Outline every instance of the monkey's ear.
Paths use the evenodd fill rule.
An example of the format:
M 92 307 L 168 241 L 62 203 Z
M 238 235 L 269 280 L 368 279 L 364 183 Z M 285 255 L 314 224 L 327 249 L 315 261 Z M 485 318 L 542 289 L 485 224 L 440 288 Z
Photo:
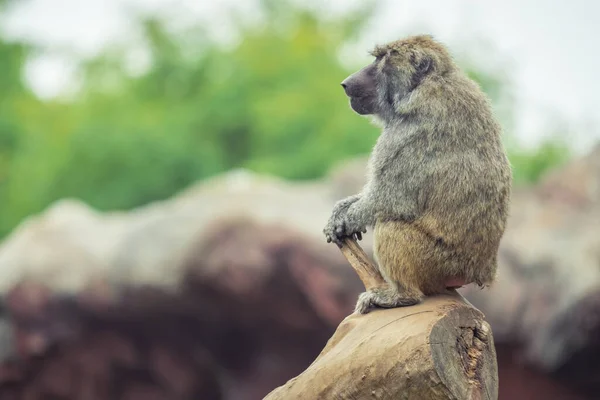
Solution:
M 421 59 L 415 67 L 417 72 L 420 76 L 423 76 L 427 74 L 432 68 L 433 63 L 432 59 L 428 56 L 426 55 Z

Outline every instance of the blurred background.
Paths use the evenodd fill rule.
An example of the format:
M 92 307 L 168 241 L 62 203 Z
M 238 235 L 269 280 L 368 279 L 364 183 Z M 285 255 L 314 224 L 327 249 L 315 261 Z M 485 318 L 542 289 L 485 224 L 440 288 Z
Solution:
M 511 219 L 500 253 L 500 280 L 491 290 L 464 289 L 463 295 L 484 311 L 493 328 L 498 352 L 501 399 L 592 399 L 600 388 L 600 111 L 598 104 L 600 57 L 597 51 L 600 5 L 583 0 L 569 2 L 521 0 L 498 3 L 469 1 L 231 0 L 216 2 L 185 0 L 0 0 L 0 292 L 2 299 L 0 330 L 0 399 L 259 399 L 308 367 L 342 319 L 350 313 L 362 286 L 335 246 L 325 244 L 321 231 L 335 201 L 361 189 L 366 158 L 376 139 L 379 129 L 351 111 L 339 82 L 369 61 L 372 46 L 411 34 L 430 33 L 450 47 L 458 62 L 487 92 L 505 129 L 505 144 L 513 167 L 515 187 Z M 361 244 L 370 252 L 369 234 Z

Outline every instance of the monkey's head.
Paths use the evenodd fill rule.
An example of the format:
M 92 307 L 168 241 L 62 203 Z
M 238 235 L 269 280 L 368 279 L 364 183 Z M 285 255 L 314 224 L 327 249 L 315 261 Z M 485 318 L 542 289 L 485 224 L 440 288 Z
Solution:
M 373 62 L 345 79 L 341 84 L 350 100 L 350 104 L 353 110 L 361 115 L 377 115 L 385 120 L 395 114 L 399 113 L 401 101 L 406 98 L 414 91 L 427 82 L 429 77 L 442 76 L 454 70 L 455 66 L 450 55 L 445 48 L 428 35 L 410 37 L 381 46 L 376 46 L 371 53 L 375 58 Z

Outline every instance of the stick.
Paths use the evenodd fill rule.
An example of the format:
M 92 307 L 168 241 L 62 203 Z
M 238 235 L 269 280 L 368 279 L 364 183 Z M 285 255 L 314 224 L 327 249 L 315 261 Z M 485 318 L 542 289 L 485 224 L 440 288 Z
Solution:
M 345 238 L 341 247 L 340 250 L 345 257 L 356 272 L 367 290 L 377 287 L 383 286 L 387 284 L 380 273 L 378 269 L 371 261 L 355 239 L 349 238 Z
M 350 399 L 374 399 L 387 400 L 404 398 L 410 399 L 447 400 L 453 399 L 476 400 L 498 400 L 498 368 L 492 332 L 482 313 L 458 297 L 445 295 L 429 296 L 422 302 L 414 306 L 393 308 L 369 313 L 365 315 L 352 314 L 341 323 L 315 361 L 303 372 L 266 396 L 263 400 L 290 400 L 339 398 Z

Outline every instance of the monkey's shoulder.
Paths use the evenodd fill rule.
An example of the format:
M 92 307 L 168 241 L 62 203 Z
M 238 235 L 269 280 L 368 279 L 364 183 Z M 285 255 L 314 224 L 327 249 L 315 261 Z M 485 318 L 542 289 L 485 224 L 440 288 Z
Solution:
M 370 164 L 375 170 L 400 164 L 406 166 L 409 164 L 418 164 L 425 167 L 428 163 L 438 163 L 450 157 L 455 156 L 466 150 L 466 147 L 457 141 L 450 140 L 443 135 L 433 134 L 427 130 L 419 129 L 398 129 L 394 131 L 383 132 L 373 149 L 370 158 Z

